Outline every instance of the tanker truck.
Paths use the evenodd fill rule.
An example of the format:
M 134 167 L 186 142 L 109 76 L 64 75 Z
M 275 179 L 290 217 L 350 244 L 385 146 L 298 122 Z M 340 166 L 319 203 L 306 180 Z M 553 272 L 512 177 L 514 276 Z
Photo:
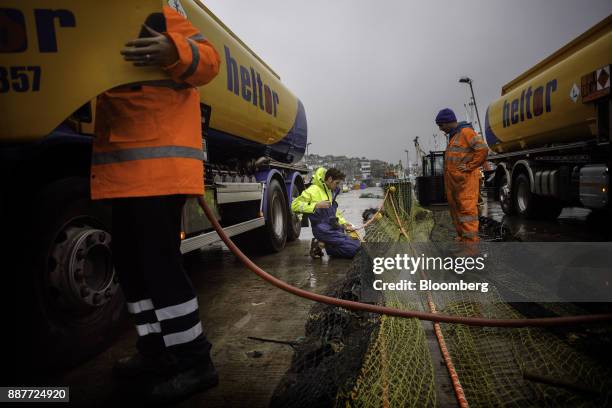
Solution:
M 488 158 L 497 165 L 493 179 L 493 190 L 505 214 L 517 214 L 530 218 L 557 218 L 564 207 L 581 206 L 609 215 L 610 203 L 610 167 L 611 163 L 610 126 L 611 121 L 610 94 L 610 64 L 612 60 L 612 15 L 608 17 L 503 87 L 500 98 L 488 106 L 485 124 L 486 140 L 492 152 Z
M 163 5 L 178 2 L 161 0 L 30 0 L 6 0 L 0 8 L 0 158 L 2 169 L 2 217 L 11 235 L 11 253 L 17 261 L 11 268 L 19 286 L 14 290 L 26 331 L 53 356 L 64 361 L 80 359 L 103 348 L 121 321 L 123 299 L 112 264 L 110 227 L 111 216 L 108 203 L 89 200 L 89 186 L 91 152 L 94 133 L 96 96 L 119 85 L 138 84 L 167 79 L 161 69 L 137 68 L 124 61 L 119 52 L 128 40 L 138 37 L 144 22 L 161 32 L 159 24 Z M 300 234 L 302 220 L 291 212 L 289 203 L 304 190 L 305 166 L 299 163 L 306 149 L 307 127 L 304 107 L 273 70 L 198 0 L 181 0 L 180 4 L 187 17 L 215 47 L 222 61 L 219 75 L 210 83 L 200 89 L 204 161 L 202 174 L 206 186 L 205 199 L 228 234 L 268 252 L 281 251 L 287 241 L 295 240 Z M 194 198 L 188 200 L 183 212 L 181 252 L 188 254 L 220 240 Z

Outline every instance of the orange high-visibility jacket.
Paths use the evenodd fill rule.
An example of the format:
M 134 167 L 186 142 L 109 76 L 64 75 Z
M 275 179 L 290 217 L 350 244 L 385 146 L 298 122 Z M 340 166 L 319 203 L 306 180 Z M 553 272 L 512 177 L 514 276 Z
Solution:
M 204 190 L 200 100 L 197 87 L 209 82 L 218 74 L 220 61 L 217 51 L 203 36 L 180 12 L 184 13 L 179 3 L 178 10 L 168 6 L 162 7 L 165 26 L 164 34 L 175 44 L 180 60 L 165 69 L 172 79 L 143 82 L 121 86 L 103 93 L 97 100 L 95 132 L 96 136 L 93 147 L 91 173 L 91 193 L 92 199 L 170 195 L 175 194 L 202 195 Z
M 485 163 L 488 153 L 488 147 L 481 136 L 475 132 L 471 126 L 461 121 L 456 131 L 450 138 L 449 143 L 445 152 L 445 166 L 447 171 L 453 173 L 459 171 L 463 173 L 470 173 Z M 464 170 L 459 170 L 460 165 Z

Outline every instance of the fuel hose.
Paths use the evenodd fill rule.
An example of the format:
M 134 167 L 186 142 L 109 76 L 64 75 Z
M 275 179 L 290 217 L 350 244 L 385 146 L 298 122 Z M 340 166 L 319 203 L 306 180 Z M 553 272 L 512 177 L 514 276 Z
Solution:
M 459 324 L 474 326 L 499 327 L 544 327 L 565 326 L 612 321 L 612 314 L 598 314 L 556 317 L 511 319 L 497 319 L 455 316 L 428 312 L 403 310 L 379 305 L 375 305 L 331 297 L 310 292 L 293 286 L 273 276 L 262 269 L 246 256 L 227 235 L 204 200 L 198 200 L 201 206 L 216 232 L 229 249 L 245 266 L 265 281 L 285 291 L 300 297 L 314 301 L 351 310 L 407 318 L 415 318 L 435 322 Z

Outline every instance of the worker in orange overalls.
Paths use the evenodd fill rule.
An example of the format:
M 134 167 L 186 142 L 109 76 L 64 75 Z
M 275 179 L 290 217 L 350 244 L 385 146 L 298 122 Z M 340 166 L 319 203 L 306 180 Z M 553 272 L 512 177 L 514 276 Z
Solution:
M 444 168 L 445 166 L 444 179 L 447 199 L 451 216 L 457 232 L 456 240 L 464 242 L 475 242 L 479 241 L 478 232 L 478 211 L 477 206 L 480 188 L 480 167 L 485 161 L 488 154 L 488 147 L 481 136 L 477 134 L 469 123 L 463 122 L 458 123 L 454 112 L 450 109 L 443 109 L 438 114 L 435 120 L 440 129 L 450 137 L 445 153 Z
M 112 199 L 112 246 L 115 269 L 127 303 L 128 312 L 133 316 L 138 334 L 137 353 L 115 362 L 114 374 L 122 378 L 139 379 L 138 384 L 144 384 L 145 398 L 148 402 L 164 403 L 179 400 L 193 393 L 217 385 L 218 377 L 210 357 L 210 344 L 204 334 L 199 314 L 196 292 L 182 265 L 180 238 L 182 210 L 187 196 L 204 194 L 204 184 L 200 100 L 198 87 L 208 83 L 218 74 L 220 61 L 217 51 L 188 20 L 179 0 L 169 0 L 160 13 L 149 16 L 138 38 L 128 42 L 121 52 L 125 60 L 139 67 L 157 68 L 167 73 L 168 79 L 126 84 L 103 93 L 97 99 L 95 134 L 91 166 L 91 199 Z

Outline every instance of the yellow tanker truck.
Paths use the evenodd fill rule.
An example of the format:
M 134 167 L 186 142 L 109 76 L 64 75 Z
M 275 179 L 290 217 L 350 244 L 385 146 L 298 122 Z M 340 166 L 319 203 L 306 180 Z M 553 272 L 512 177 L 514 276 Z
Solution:
M 60 361 L 75 360 L 101 348 L 110 338 L 120 319 L 123 301 L 112 263 L 109 207 L 104 203 L 89 200 L 89 172 L 97 95 L 116 86 L 165 78 L 162 70 L 137 68 L 124 61 L 119 52 L 126 42 L 138 36 L 145 22 L 160 31 L 164 28 L 158 26 L 163 5 L 180 6 L 187 17 L 217 49 L 222 61 L 220 73 L 211 83 L 201 88 L 202 138 L 205 160 L 206 199 L 229 235 L 271 251 L 281 251 L 288 240 L 295 240 L 300 234 L 301 220 L 291 212 L 289 202 L 303 190 L 306 168 L 299 162 L 306 148 L 307 128 L 304 107 L 297 97 L 283 85 L 278 75 L 198 0 L 4 0 L 0 6 L 0 151 L 3 233 L 10 232 L 14 246 L 9 252 L 17 259 L 14 266 L 3 270 L 19 280 L 16 309 L 23 326 L 10 332 L 31 334 L 19 340 L 35 339 L 33 350 L 47 350 Z M 183 213 L 182 253 L 193 252 L 220 239 L 193 198 L 188 201 Z
M 564 206 L 582 206 L 597 210 L 610 209 L 610 171 L 611 159 L 610 130 L 611 107 L 610 90 L 610 65 L 612 61 L 612 15 L 607 18 L 503 87 L 501 97 L 488 107 L 485 125 L 486 139 L 493 153 L 488 158 L 497 164 L 494 180 L 496 195 L 505 214 L 518 214 L 532 218 L 557 218 Z

